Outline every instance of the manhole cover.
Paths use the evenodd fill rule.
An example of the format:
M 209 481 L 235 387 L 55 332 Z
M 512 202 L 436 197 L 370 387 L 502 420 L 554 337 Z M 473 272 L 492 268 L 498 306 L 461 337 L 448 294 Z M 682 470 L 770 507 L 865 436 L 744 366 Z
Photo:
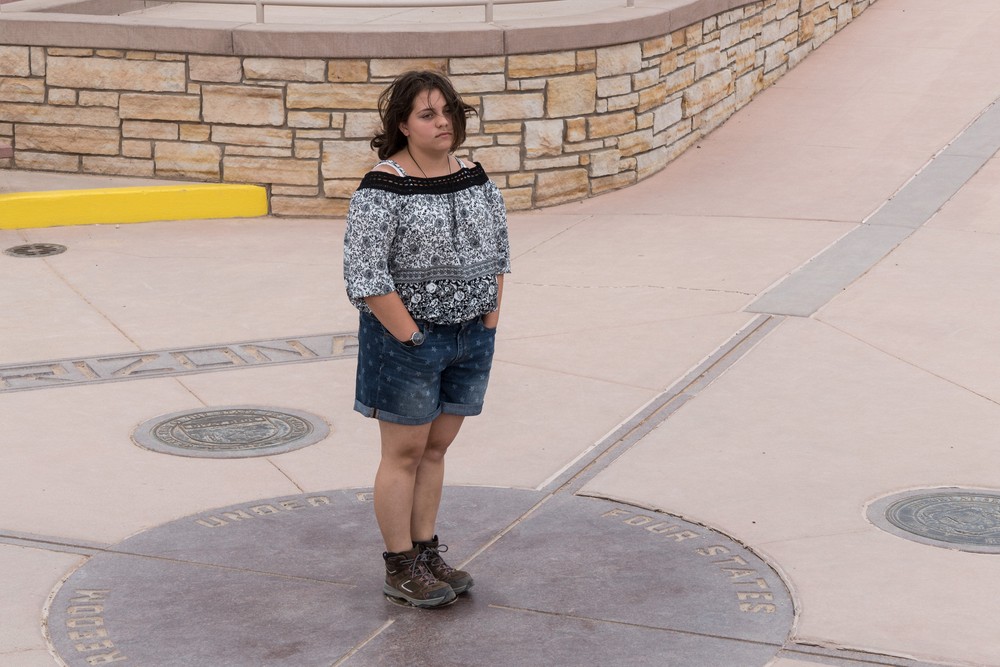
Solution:
M 329 427 L 322 419 L 301 411 L 252 407 L 229 407 L 216 409 L 187 411 L 158 417 L 143 423 L 133 433 L 133 440 L 142 447 L 159 452 L 184 456 L 210 458 L 238 458 L 273 455 L 301 448 L 323 440 L 329 433 Z
M 1000 553 L 1000 492 L 956 488 L 912 491 L 883 498 L 869 505 L 868 518 L 879 527 L 899 536 L 925 544 L 978 553 Z
M 9 248 L 4 251 L 5 254 L 16 257 L 45 257 L 60 254 L 66 251 L 68 247 L 58 244 L 36 243 L 16 246 Z

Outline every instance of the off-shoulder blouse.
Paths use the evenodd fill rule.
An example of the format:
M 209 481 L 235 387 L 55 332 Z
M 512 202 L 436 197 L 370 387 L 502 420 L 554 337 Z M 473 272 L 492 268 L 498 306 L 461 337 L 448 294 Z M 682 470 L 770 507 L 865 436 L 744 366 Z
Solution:
M 510 255 L 505 206 L 501 194 L 478 162 L 445 177 L 415 178 L 406 174 L 398 164 L 386 160 L 398 173 L 368 171 L 350 201 L 344 245 L 344 273 L 348 296 L 361 312 L 370 312 L 363 299 L 396 291 L 413 318 L 446 325 L 467 321 L 497 309 L 497 275 L 510 272 Z

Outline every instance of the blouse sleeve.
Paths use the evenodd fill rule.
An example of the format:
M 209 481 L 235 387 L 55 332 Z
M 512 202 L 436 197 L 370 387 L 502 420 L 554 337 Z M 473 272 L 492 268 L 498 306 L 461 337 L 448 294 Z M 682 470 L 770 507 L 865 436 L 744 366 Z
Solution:
M 497 247 L 498 273 L 511 273 L 509 239 L 506 208 L 502 194 L 497 186 L 491 180 L 488 184 L 488 202 L 490 218 L 494 226 Z
M 389 271 L 389 257 L 396 231 L 396 223 L 391 193 L 377 189 L 366 188 L 355 191 L 349 206 L 344 244 L 344 275 L 348 297 L 356 304 L 366 297 L 386 294 L 395 290 L 395 284 Z

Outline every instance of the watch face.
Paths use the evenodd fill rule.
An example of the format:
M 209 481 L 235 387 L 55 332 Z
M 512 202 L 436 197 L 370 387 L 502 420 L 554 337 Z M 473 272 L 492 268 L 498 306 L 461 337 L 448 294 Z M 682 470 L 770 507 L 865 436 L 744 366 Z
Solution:
M 413 333 L 410 340 L 415 345 L 421 345 L 424 341 L 425 337 L 423 333 L 418 331 Z

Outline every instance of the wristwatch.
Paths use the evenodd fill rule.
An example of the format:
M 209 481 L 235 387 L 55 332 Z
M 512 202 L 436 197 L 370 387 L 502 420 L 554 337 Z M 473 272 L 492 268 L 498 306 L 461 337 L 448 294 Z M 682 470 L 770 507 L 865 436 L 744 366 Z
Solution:
M 402 344 L 408 347 L 417 347 L 423 344 L 425 337 L 423 333 L 420 330 L 416 330 L 411 336 L 408 340 L 402 342 Z

